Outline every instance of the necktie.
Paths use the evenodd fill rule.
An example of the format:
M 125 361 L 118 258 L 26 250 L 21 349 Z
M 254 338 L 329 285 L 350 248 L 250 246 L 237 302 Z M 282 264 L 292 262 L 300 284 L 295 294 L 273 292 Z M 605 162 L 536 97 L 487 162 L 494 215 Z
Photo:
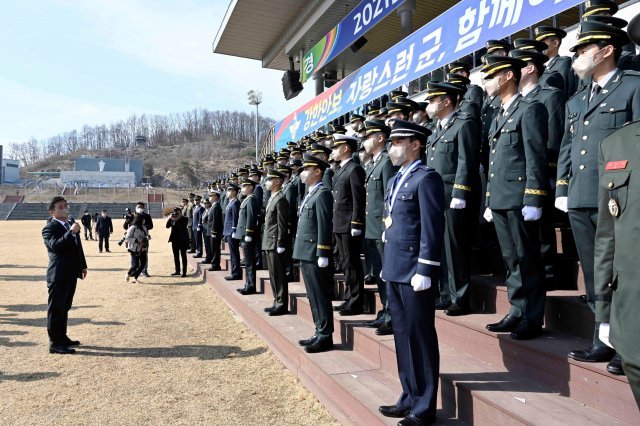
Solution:
M 65 225 L 64 225 L 67 231 L 70 231 L 71 228 L 69 223 L 67 222 L 65 222 Z
M 502 116 L 503 116 L 505 111 L 503 107 L 500 107 L 500 108 L 497 115 L 496 116 L 496 121 L 499 121 Z
M 601 91 L 601 86 L 596 83 L 595 85 L 594 83 L 589 101 L 590 102 L 592 101 L 594 97 L 596 97 Z

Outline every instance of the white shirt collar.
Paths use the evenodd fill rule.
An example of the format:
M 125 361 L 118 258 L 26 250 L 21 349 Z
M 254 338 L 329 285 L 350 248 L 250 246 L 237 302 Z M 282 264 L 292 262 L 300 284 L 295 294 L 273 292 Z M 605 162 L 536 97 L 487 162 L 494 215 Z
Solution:
M 614 70 L 613 70 L 601 77 L 599 81 L 593 81 L 596 83 L 602 88 L 603 87 L 610 81 L 613 76 L 618 70 L 618 68 L 614 68 Z
M 447 116 L 440 120 L 440 122 L 439 124 L 443 129 L 452 118 L 456 112 L 455 110 L 448 114 Z
M 346 159 L 342 161 L 341 160 L 340 167 L 344 167 L 348 162 L 352 160 L 352 157 Z
M 374 163 L 378 161 L 381 157 L 383 152 L 385 151 L 383 150 L 380 151 L 380 152 L 373 157 L 372 162 Z
M 525 97 L 534 90 L 540 86 L 539 84 L 536 84 L 527 89 L 522 91 L 521 93 L 523 97 Z
M 53 220 L 55 220 L 60 223 L 60 224 L 66 228 L 66 226 L 67 222 L 65 221 L 60 220 L 56 218 L 53 218 Z
M 521 93 L 516 93 L 502 105 L 503 110 L 506 112 L 518 96 Z

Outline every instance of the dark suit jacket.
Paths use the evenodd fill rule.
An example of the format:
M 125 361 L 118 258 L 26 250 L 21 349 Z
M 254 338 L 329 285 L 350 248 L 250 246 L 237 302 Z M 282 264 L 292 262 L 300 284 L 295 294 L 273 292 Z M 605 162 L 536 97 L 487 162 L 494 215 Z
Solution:
M 364 230 L 365 226 L 365 189 L 364 185 L 365 177 L 365 170 L 360 166 L 351 160 L 337 171 L 333 179 L 333 232 L 336 233 L 349 233 L 351 229 L 357 229 Z
M 222 208 L 220 202 L 216 202 L 211 208 L 209 214 L 209 220 L 210 222 L 211 236 L 215 238 L 221 238 L 223 234 L 223 229 L 224 225 L 223 221 Z
M 188 224 L 188 218 L 182 216 L 178 220 L 174 222 L 169 218 L 166 224 L 166 228 L 171 228 L 170 236 L 168 241 L 177 244 L 189 243 Z
M 278 247 L 288 248 L 289 230 L 288 225 L 289 205 L 282 191 L 272 194 L 268 203 L 268 207 L 265 212 L 264 227 L 262 239 L 262 249 L 267 250 L 274 250 Z
M 48 250 L 49 262 L 46 278 L 47 282 L 62 282 L 74 280 L 81 277 L 82 270 L 87 268 L 87 266 L 79 234 L 73 234 L 71 231 L 67 231 L 65 227 L 56 220 L 52 219 L 45 226 L 42 231 L 44 243 Z
M 111 218 L 109 216 L 105 217 L 99 216 L 96 223 L 96 230 L 97 234 L 104 237 L 108 237 L 113 231 L 113 227 Z

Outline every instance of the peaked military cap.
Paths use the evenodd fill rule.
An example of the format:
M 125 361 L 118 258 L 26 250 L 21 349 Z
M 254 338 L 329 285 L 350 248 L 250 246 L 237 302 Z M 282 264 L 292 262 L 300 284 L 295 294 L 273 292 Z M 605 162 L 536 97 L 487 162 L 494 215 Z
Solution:
M 380 113 L 380 106 L 376 104 L 370 104 L 365 107 L 365 114 L 368 115 L 379 115 Z
M 227 186 L 227 190 L 232 190 L 239 191 L 240 187 L 239 186 L 235 184 L 229 183 Z
M 513 49 L 509 54 L 510 57 L 516 58 L 521 60 L 525 62 L 532 62 L 539 66 L 543 66 L 549 59 L 549 57 L 543 54 L 536 51 L 531 50 Z
M 445 80 L 450 83 L 454 83 L 459 84 L 468 85 L 471 83 L 470 79 L 462 75 L 453 73 L 447 73 L 446 76 Z
M 393 123 L 391 128 L 390 139 L 399 138 L 408 138 L 417 139 L 423 144 L 425 144 L 431 132 L 430 130 L 424 127 L 412 122 L 397 119 L 393 121 Z
M 631 19 L 627 28 L 628 37 L 636 44 L 640 44 L 640 13 Z
M 202 200 L 202 196 L 198 195 L 197 195 L 193 198 L 196 200 Z
M 248 168 L 243 167 L 239 167 L 237 170 L 238 175 L 244 174 L 248 174 L 249 171 Z
M 583 21 L 590 22 L 598 22 L 613 26 L 614 27 L 622 29 L 626 27 L 629 23 L 625 20 L 617 17 L 608 16 L 604 15 L 592 15 L 583 17 Z
M 281 172 L 277 170 L 272 170 L 270 171 L 269 171 L 266 177 L 269 179 L 277 178 L 285 180 L 285 175 Z
M 562 39 L 566 37 L 567 33 L 562 29 L 551 26 L 539 26 L 534 29 L 535 40 L 541 41 L 547 38 L 552 37 L 556 37 Z
M 542 41 L 534 40 L 535 39 L 517 38 L 513 42 L 514 49 L 527 50 L 534 50 L 541 53 L 548 48 L 547 44 Z
M 468 62 L 462 61 L 454 61 L 447 65 L 446 69 L 448 73 L 459 73 L 460 71 L 464 71 L 470 74 L 472 66 Z
M 216 189 L 210 189 L 209 191 L 210 195 L 216 195 L 220 196 L 221 195 L 221 191 L 220 191 Z
M 302 160 L 298 159 L 297 159 L 290 161 L 290 167 L 302 167 Z
M 426 99 L 430 99 L 437 96 L 447 95 L 456 98 L 460 95 L 464 93 L 464 91 L 462 91 L 460 86 L 445 82 L 441 82 L 429 81 L 427 84 L 427 95 Z
M 337 148 L 338 147 L 346 144 L 354 153 L 357 149 L 358 141 L 359 141 L 357 137 L 349 136 L 341 134 L 333 134 L 334 139 L 333 148 Z
M 486 62 L 482 70 L 484 74 L 484 79 L 490 78 L 496 73 L 502 70 L 509 69 L 513 70 L 518 69 L 519 70 L 526 66 L 526 62 L 519 59 L 507 56 L 505 57 L 497 55 L 487 55 L 485 58 Z
M 303 168 L 310 167 L 315 167 L 319 168 L 323 171 L 330 167 L 329 163 L 328 163 L 321 159 L 312 155 L 306 154 L 304 156 L 303 164 Z
M 256 168 L 252 168 L 249 172 L 249 176 L 254 176 L 256 175 L 261 176 L 263 174 L 260 170 Z
M 292 170 L 289 166 L 285 165 L 281 165 L 276 168 L 277 171 L 283 174 L 285 173 L 290 175 Z
M 426 111 L 426 110 L 428 103 L 429 102 L 418 102 L 419 111 Z
M 330 126 L 332 130 L 332 133 L 346 134 L 346 129 L 344 126 L 337 124 L 331 124 Z
M 315 143 L 311 145 L 311 154 L 315 155 L 317 154 L 321 154 L 323 153 L 329 155 L 331 154 L 331 149 L 323 145 L 322 145 Z
M 393 102 L 394 101 L 398 98 L 406 98 L 408 95 L 408 93 L 401 90 L 395 90 L 390 92 L 390 98 Z
M 191 198 L 195 198 L 196 195 L 193 193 L 189 193 L 188 197 Z
M 601 42 L 603 41 L 614 46 L 621 46 L 630 42 L 626 32 L 619 28 L 599 22 L 582 21 L 579 25 L 577 36 L 577 43 L 569 49 L 572 52 L 576 52 L 581 47 L 590 44 Z
M 350 117 L 350 123 L 352 123 L 358 120 L 363 121 L 366 119 L 366 118 L 361 115 L 355 114 L 351 114 Z
M 501 40 L 488 40 L 485 45 L 488 54 L 491 54 L 497 50 L 505 50 L 508 52 L 512 48 L 510 44 L 508 42 Z
M 390 127 L 385 124 L 384 120 L 375 119 L 371 119 L 364 122 L 364 135 L 368 135 L 380 132 L 384 134 L 386 139 L 388 138 L 391 130 Z
M 246 178 L 242 180 L 241 184 L 242 186 L 249 185 L 254 186 L 254 188 L 256 184 L 257 183 L 247 178 Z
M 278 154 L 277 160 L 288 160 L 290 155 L 288 151 L 286 152 L 282 152 Z
M 297 146 L 296 142 L 290 141 L 288 142 L 287 143 L 287 147 L 292 148 L 296 147 Z
M 614 1 L 608 0 L 588 0 L 584 2 L 585 11 L 582 17 L 606 13 L 613 15 L 619 10 L 618 5 Z
M 290 154 L 302 153 L 302 148 L 295 146 L 297 147 L 292 148 L 290 152 Z
M 393 114 L 397 112 L 401 112 L 405 115 L 409 115 L 414 110 L 412 106 L 405 102 L 388 102 L 386 105 L 387 110 L 387 114 Z M 399 98 L 400 101 L 404 98 Z

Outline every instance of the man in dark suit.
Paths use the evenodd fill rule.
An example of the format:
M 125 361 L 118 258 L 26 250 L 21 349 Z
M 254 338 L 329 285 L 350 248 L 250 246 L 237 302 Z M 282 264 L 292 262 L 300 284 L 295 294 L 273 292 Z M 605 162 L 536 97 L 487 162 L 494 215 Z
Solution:
M 221 270 L 220 262 L 221 258 L 221 242 L 223 234 L 223 219 L 222 210 L 220 202 L 220 191 L 216 189 L 210 191 L 210 195 L 209 198 L 212 204 L 207 216 L 207 224 L 210 230 L 211 264 L 209 271 L 217 271 Z
M 357 149 L 357 138 L 339 134 L 335 134 L 332 155 L 335 161 L 339 162 L 340 166 L 333 179 L 333 229 L 344 275 L 346 288 L 344 301 L 340 306 L 340 315 L 355 315 L 363 313 L 364 291 L 364 276 L 362 263 L 360 258 L 365 224 L 365 189 L 364 185 L 365 175 L 364 169 L 352 161 L 352 155 Z
M 257 229 L 259 213 L 259 209 L 258 201 L 254 193 L 256 183 L 246 177 L 242 182 L 241 192 L 244 198 L 240 206 L 237 227 L 235 233 L 232 237 L 236 240 L 240 242 L 244 256 L 246 273 L 245 284 L 243 288 L 237 289 L 242 295 L 256 294 L 256 275 L 255 238 L 259 233 Z
M 112 221 L 108 214 L 106 209 L 102 211 L 101 216 L 98 217 L 95 227 L 96 233 L 98 235 L 99 241 L 98 247 L 101 254 L 104 246 L 106 252 L 110 252 L 109 247 L 109 237 L 113 232 L 113 226 Z
M 448 83 L 428 82 L 427 89 L 428 111 L 436 122 L 435 132 L 429 138 L 426 152 L 427 164 L 441 175 L 444 182 L 445 206 L 445 230 L 440 302 L 447 305 L 445 313 L 451 316 L 465 315 L 469 309 L 469 296 L 472 229 L 469 225 L 478 211 L 470 210 L 473 196 L 480 191 L 480 185 L 478 172 L 479 162 L 479 123 L 468 114 L 457 110 L 457 102 L 462 93 L 459 86 Z
M 428 129 L 408 121 L 395 120 L 390 135 L 393 144 L 389 150 L 389 157 L 394 166 L 400 166 L 398 173 L 389 181 L 386 199 L 385 230 L 383 236 L 385 244 L 382 272 L 382 277 L 387 283 L 390 313 L 393 320 L 393 329 L 399 378 L 402 386 L 402 393 L 394 405 L 378 407 L 384 416 L 404 418 L 398 424 L 403 426 L 432 424 L 435 420 L 437 404 L 439 365 L 439 350 L 435 322 L 435 302 L 437 290 L 431 283 L 440 275 L 440 265 L 444 228 L 444 187 L 442 179 L 436 171 L 423 165 L 420 160 L 421 152 L 430 133 Z
M 300 205 L 298 227 L 293 252 L 293 258 L 300 261 L 300 267 L 311 308 L 315 327 L 315 334 L 310 338 L 298 342 L 309 353 L 320 352 L 330 350 L 333 346 L 332 336 L 334 329 L 331 299 L 333 292 L 333 278 L 328 267 L 332 249 L 331 243 L 332 237 L 332 208 L 333 200 L 330 190 L 324 188 L 322 177 L 329 164 L 321 159 L 310 155 L 305 155 L 303 163 L 304 170 L 301 175 L 301 180 L 310 189 Z
M 240 203 L 237 198 L 237 195 L 240 188 L 237 185 L 230 183 L 227 188 L 227 206 L 225 210 L 224 221 L 223 236 L 225 237 L 229 250 L 230 255 L 231 271 L 230 275 L 224 277 L 226 281 L 239 280 L 242 278 L 242 273 L 240 264 L 239 241 L 233 238 L 237 228 L 240 207 Z
M 627 34 L 621 29 L 598 22 L 580 22 L 577 44 L 569 50 L 578 54 L 573 66 L 581 80 L 591 82 L 567 101 L 564 134 L 559 155 L 555 206 L 559 209 L 568 213 L 584 278 L 588 306 L 594 311 L 597 301 L 594 284 L 594 251 L 598 217 L 598 152 L 601 141 L 626 123 L 640 118 L 640 76 L 637 72 L 620 70 L 616 64 L 621 53 L 621 47 L 629 42 Z M 598 338 L 599 325 L 596 321 L 592 344 L 589 349 L 571 351 L 568 357 L 585 362 L 599 362 L 610 361 L 607 369 L 615 374 L 623 374 L 619 357 Z
M 84 230 L 84 234 L 85 240 L 90 240 L 88 239 L 94 240 L 93 238 L 91 222 L 91 215 L 88 211 L 86 208 L 83 215 L 81 218 L 81 222 L 83 226 Z
M 142 215 L 144 224 L 148 232 L 152 230 L 154 226 L 152 218 L 150 214 L 145 211 L 146 207 L 145 203 L 140 201 L 136 204 L 135 213 L 137 215 Z M 149 264 L 148 252 L 147 254 L 145 262 L 141 275 L 145 277 L 150 277 L 148 270 L 148 262 Z M 147 253 L 148 251 L 148 245 L 147 247 Z
M 382 259 L 384 255 L 384 244 L 382 240 L 382 233 L 384 229 L 383 220 L 385 205 L 384 199 L 387 192 L 387 184 L 395 170 L 389 159 L 386 149 L 386 143 L 391 129 L 381 120 L 373 119 L 364 122 L 364 140 L 363 145 L 366 152 L 372 156 L 372 161 L 366 170 L 365 180 L 366 194 L 366 212 L 365 243 L 366 257 L 372 266 L 372 277 L 377 285 L 382 307 L 374 321 L 364 324 L 371 327 L 377 328 L 376 335 L 389 335 L 393 333 L 387 297 L 387 285 L 380 277 L 380 272 L 382 268 Z
M 485 220 L 494 222 L 507 274 L 506 281 L 511 307 L 509 312 L 500 322 L 487 325 L 487 329 L 494 332 L 510 332 L 513 339 L 526 340 L 541 335 L 544 316 L 545 294 L 539 244 L 539 223 L 545 198 L 548 193 L 548 184 L 546 147 L 548 132 L 548 114 L 544 105 L 534 100 L 526 100 L 519 94 L 518 87 L 521 76 L 521 69 L 527 65 L 524 61 L 515 58 L 488 55 L 483 69 L 487 94 L 501 98 L 501 108 L 491 127 L 489 135 L 491 147 L 489 174 L 486 199 Z
M 272 193 L 265 210 L 264 225 L 262 240 L 262 246 L 265 252 L 274 300 L 272 306 L 264 309 L 271 317 L 288 313 L 288 283 L 286 275 L 286 262 L 290 255 L 285 252 L 292 250 L 289 244 L 289 204 L 282 190 L 285 175 L 277 170 L 267 172 L 266 188 Z
M 42 236 L 49 255 L 49 263 L 46 275 L 48 292 L 47 329 L 50 342 L 49 353 L 70 354 L 76 352 L 70 346 L 77 346 L 81 342 L 71 340 L 67 334 L 68 313 L 72 306 L 78 278 L 83 279 L 87 276 L 87 266 L 80 238 L 80 224 L 68 222 L 69 214 L 69 207 L 64 197 L 56 196 L 49 202 L 48 211 L 51 218 L 42 231 Z
M 204 212 L 204 208 L 201 204 L 202 198 L 199 194 L 194 199 L 194 204 L 192 212 L 192 233 L 194 240 L 194 246 L 196 252 L 194 258 L 199 258 L 203 257 L 203 237 L 202 216 Z

